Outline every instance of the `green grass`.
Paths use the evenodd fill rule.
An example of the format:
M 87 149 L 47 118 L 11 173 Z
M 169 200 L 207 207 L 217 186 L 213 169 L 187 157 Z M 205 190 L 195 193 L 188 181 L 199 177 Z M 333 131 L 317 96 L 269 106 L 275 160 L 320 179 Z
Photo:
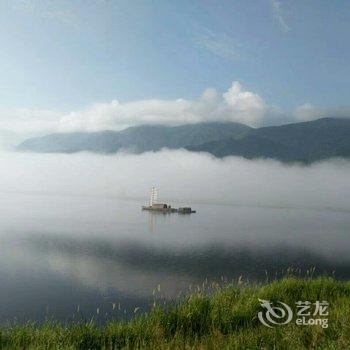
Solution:
M 159 349 L 296 349 L 350 349 L 350 283 L 338 281 L 332 278 L 303 279 L 291 277 L 262 286 L 239 285 L 222 288 L 210 296 L 198 292 L 181 301 L 177 305 L 169 306 L 165 309 L 156 308 L 147 315 L 140 316 L 128 322 L 112 322 L 102 327 L 98 327 L 92 323 L 63 325 L 49 323 L 42 325 L 29 324 L 2 328 L 0 332 L 0 349 L 131 349 L 136 348 Z M 258 298 L 274 301 L 282 301 L 292 306 L 299 300 L 325 300 L 329 302 L 329 327 L 313 326 L 298 326 L 292 322 L 286 325 L 269 328 L 262 325 L 257 318 L 257 314 L 261 309 Z

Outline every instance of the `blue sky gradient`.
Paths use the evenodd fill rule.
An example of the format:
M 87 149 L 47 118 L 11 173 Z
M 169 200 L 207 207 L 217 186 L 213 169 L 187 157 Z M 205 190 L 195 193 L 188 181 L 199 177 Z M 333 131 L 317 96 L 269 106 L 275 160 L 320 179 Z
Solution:
M 251 91 L 262 97 L 267 105 L 277 106 L 285 111 L 292 111 L 299 106 L 307 103 L 322 109 L 345 108 L 349 107 L 350 75 L 350 47 L 348 43 L 350 31 L 350 5 L 348 1 L 305 0 L 247 0 L 243 1 L 225 0 L 178 0 L 174 1 L 158 0 L 117 0 L 113 1 L 93 0 L 51 0 L 2 0 L 0 4 L 0 48 L 0 107 L 6 109 L 17 108 L 54 110 L 66 113 L 97 103 L 115 100 L 123 102 L 151 99 L 197 99 L 208 87 L 224 93 L 234 81 L 239 81 L 247 91 Z

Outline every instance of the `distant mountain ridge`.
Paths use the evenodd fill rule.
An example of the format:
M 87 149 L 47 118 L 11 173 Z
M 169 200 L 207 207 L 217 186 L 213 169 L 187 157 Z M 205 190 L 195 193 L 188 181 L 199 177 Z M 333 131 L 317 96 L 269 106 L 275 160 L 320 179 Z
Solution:
M 243 137 L 238 139 L 230 138 L 215 141 L 196 146 L 191 146 L 187 147 L 189 150 L 199 152 L 208 152 L 217 157 L 223 157 L 231 155 L 242 156 L 249 159 L 258 158 L 271 158 L 286 162 L 295 162 L 310 163 L 324 159 L 336 157 L 342 157 L 346 158 L 350 157 L 350 119 L 332 118 L 324 118 L 313 121 L 296 123 L 270 127 L 264 127 L 252 130 Z
M 148 151 L 157 151 L 163 148 L 177 149 L 182 148 L 196 152 L 207 152 L 217 157 L 223 157 L 232 155 L 241 156 L 249 159 L 262 158 L 271 158 L 286 162 L 296 162 L 309 163 L 334 157 L 350 157 L 350 119 L 330 118 L 325 118 L 312 121 L 254 129 L 243 124 L 235 123 L 204 123 L 184 125 L 173 127 L 154 125 L 146 125 L 128 128 L 121 131 L 109 131 L 86 133 L 82 132 L 78 133 L 55 134 L 29 139 L 20 144 L 17 149 L 22 151 L 43 152 L 57 152 L 70 153 L 84 151 L 103 153 L 114 153 L 121 149 L 125 149 L 137 153 Z
M 237 123 L 198 123 L 171 127 L 159 125 L 145 125 L 132 127 L 119 131 L 86 132 L 70 133 L 57 133 L 41 137 L 31 138 L 20 144 L 17 148 L 19 150 L 37 152 L 55 152 L 72 153 L 82 151 L 88 151 L 100 153 L 114 153 L 121 149 L 125 149 L 137 153 L 141 153 L 147 151 L 157 151 L 165 147 L 172 149 L 183 148 L 187 146 L 198 145 L 208 142 L 224 139 L 230 137 L 239 137 L 244 135 L 252 129 L 245 125 Z

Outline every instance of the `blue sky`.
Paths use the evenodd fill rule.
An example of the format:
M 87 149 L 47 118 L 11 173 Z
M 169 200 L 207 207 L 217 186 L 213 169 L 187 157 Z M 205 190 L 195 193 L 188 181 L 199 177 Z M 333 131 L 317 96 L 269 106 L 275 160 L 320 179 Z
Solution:
M 121 103 L 153 99 L 173 101 L 177 99 L 196 100 L 208 88 L 213 88 L 224 94 L 235 80 L 241 84 L 242 92 L 251 92 L 261 98 L 266 106 L 279 107 L 279 116 L 284 116 L 302 105 L 321 111 L 345 110 L 350 104 L 348 100 L 350 88 L 350 47 L 348 43 L 350 31 L 350 6 L 347 1 L 263 0 L 246 0 L 242 1 L 226 0 L 178 0 L 174 1 L 158 0 L 132 0 L 120 1 L 86 0 L 82 1 L 72 0 L 1 0 L 0 5 L 0 48 L 0 109 L 8 111 L 21 109 L 52 112 L 53 117 L 59 113 L 63 115 L 82 110 L 99 103 L 111 103 L 114 99 Z M 18 114 L 7 112 L 15 118 Z

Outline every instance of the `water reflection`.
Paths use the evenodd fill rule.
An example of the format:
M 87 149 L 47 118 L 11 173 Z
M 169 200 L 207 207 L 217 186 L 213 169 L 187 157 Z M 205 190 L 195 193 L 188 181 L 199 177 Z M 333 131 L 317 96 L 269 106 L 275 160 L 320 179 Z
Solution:
M 153 301 L 153 291 L 160 284 L 159 297 L 169 300 L 177 296 L 180 291 L 186 291 L 190 285 L 201 285 L 205 278 L 209 281 L 218 280 L 223 276 L 228 280 L 235 280 L 242 275 L 245 280 L 262 282 L 266 280 L 280 277 L 291 266 L 300 269 L 302 274 L 312 266 L 316 266 L 316 274 L 332 273 L 341 278 L 350 278 L 349 235 L 350 219 L 348 213 L 290 209 L 196 205 L 197 214 L 185 216 L 141 212 L 138 202 L 106 199 L 51 197 L 50 201 L 35 197 L 10 197 L 2 204 L 4 219 L 0 224 L 0 279 L 0 319 L 3 323 L 16 317 L 21 320 L 32 319 L 41 320 L 47 317 L 64 320 L 79 316 L 101 318 L 131 316 L 136 306 L 146 311 Z M 16 210 L 21 205 L 20 221 Z

